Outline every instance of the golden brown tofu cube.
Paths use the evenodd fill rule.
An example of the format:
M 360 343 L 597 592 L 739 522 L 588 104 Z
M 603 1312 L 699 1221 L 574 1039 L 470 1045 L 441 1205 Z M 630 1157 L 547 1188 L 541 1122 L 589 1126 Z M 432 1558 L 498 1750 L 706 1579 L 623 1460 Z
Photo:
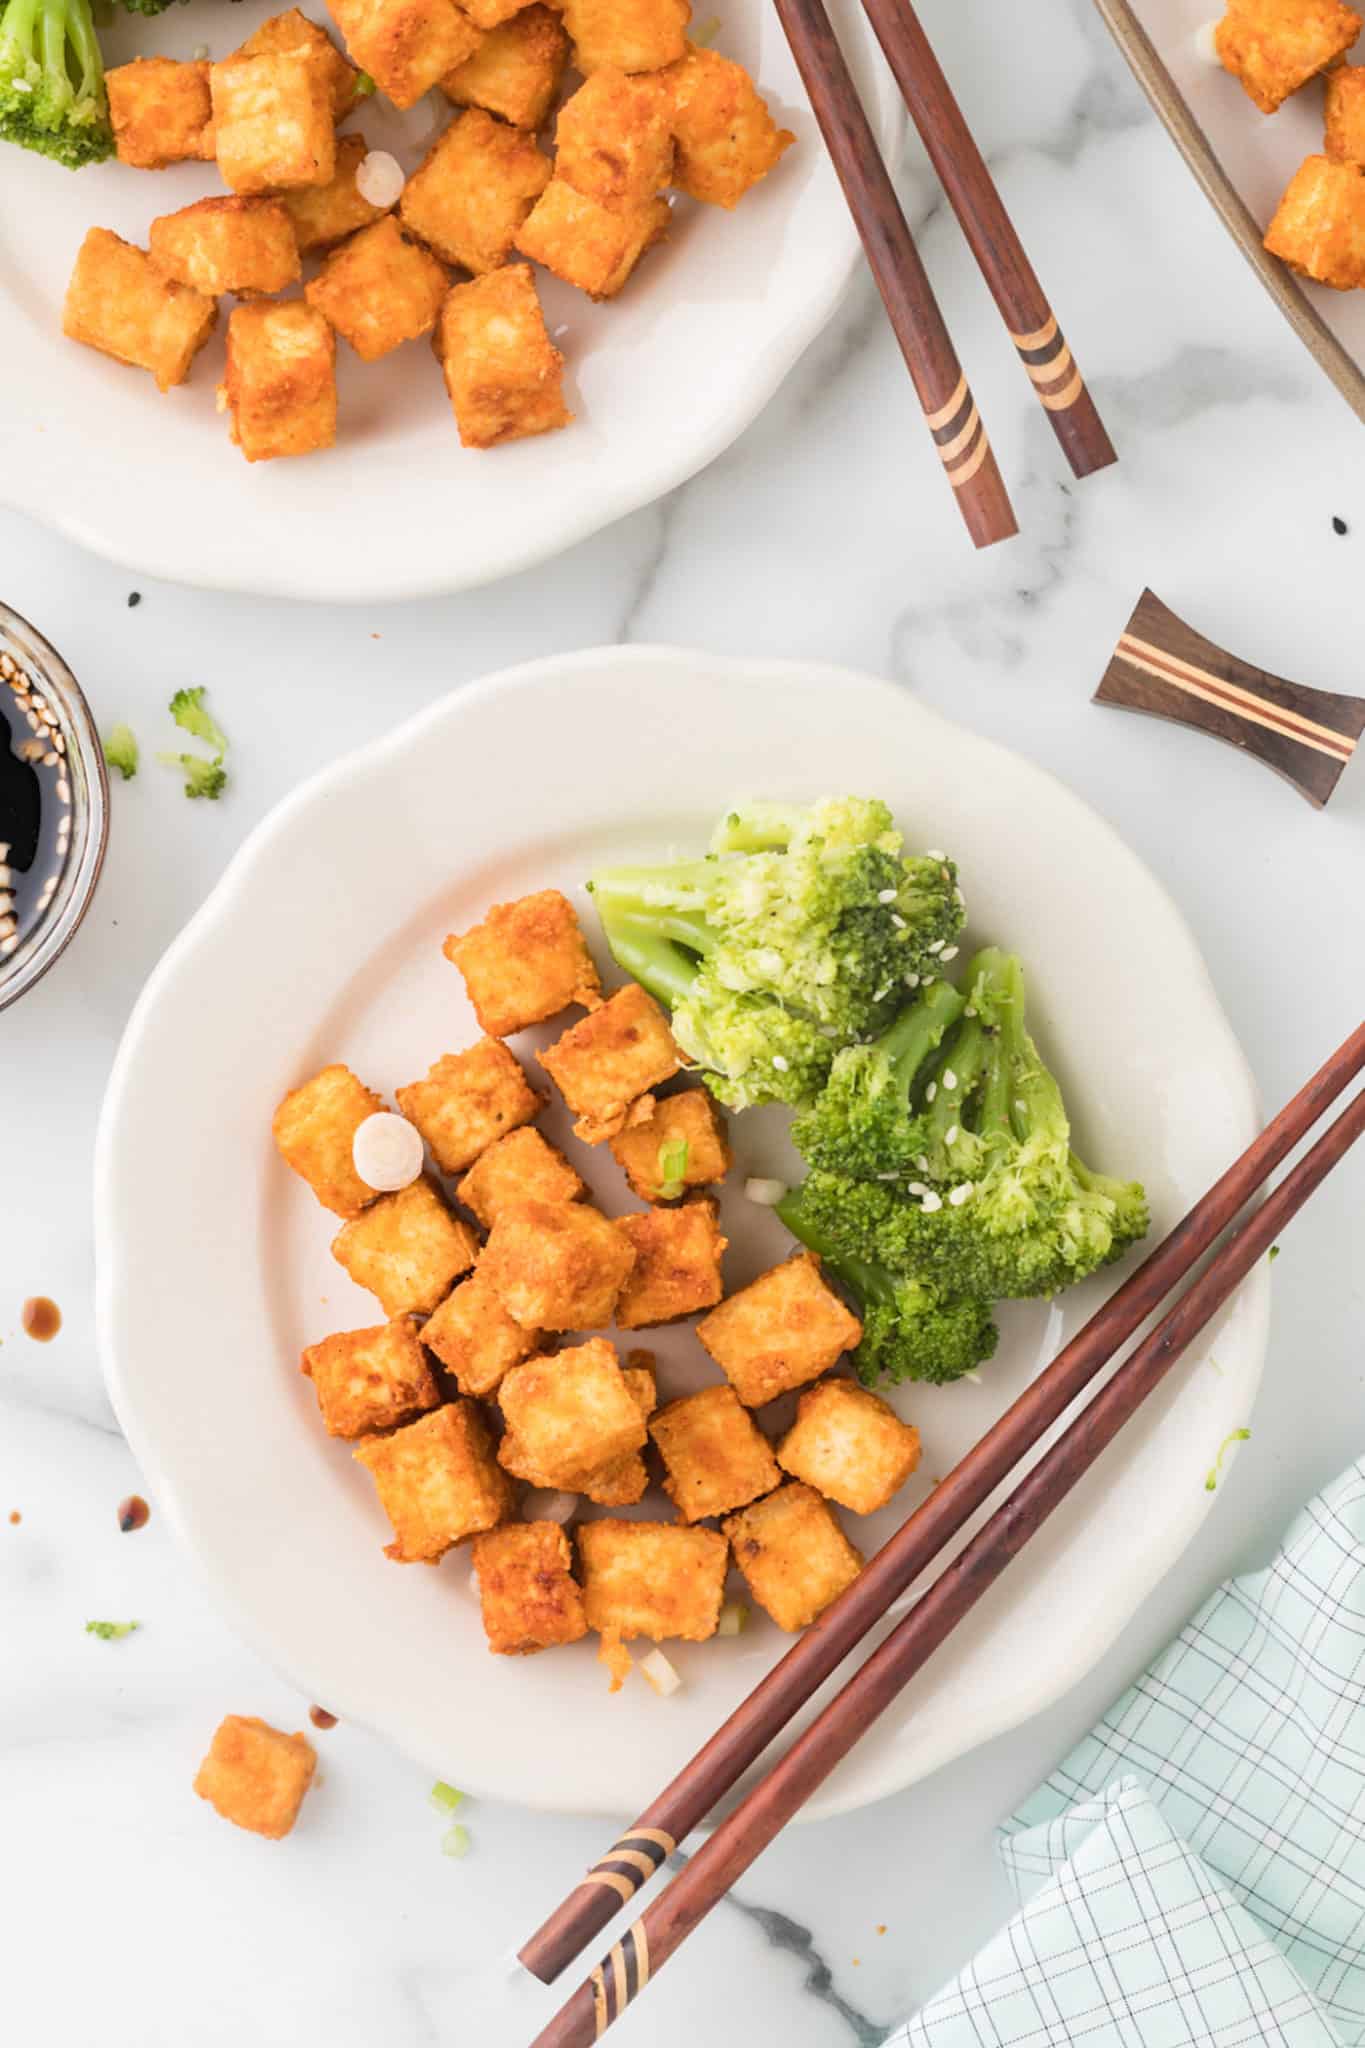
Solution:
M 730 1386 L 710 1386 L 666 1405 L 651 1422 L 650 1433 L 661 1454 L 666 1469 L 665 1488 L 686 1523 L 731 1512 L 775 1488 L 783 1478 L 770 1446 Z
M 352 1455 L 369 1470 L 395 1535 L 385 1554 L 399 1563 L 434 1562 L 453 1546 L 496 1526 L 511 1514 L 515 1492 L 495 1458 L 487 1428 L 476 1403 L 461 1398 L 390 1434 L 366 1439 L 357 1445 Z
M 209 1802 L 220 1816 L 245 1830 L 278 1840 L 290 1833 L 316 1768 L 316 1753 L 303 1733 L 286 1734 L 255 1717 L 229 1715 L 220 1723 L 194 1782 L 195 1794 Z
M 352 110 L 359 97 L 360 74 L 341 54 L 323 28 L 309 19 L 297 8 L 291 8 L 261 25 L 234 53 L 242 57 L 274 54 L 280 52 L 313 52 L 329 80 L 334 120 L 339 121 Z
M 513 1367 L 502 1380 L 497 1396 L 508 1426 L 497 1453 L 503 1466 L 534 1486 L 574 1490 L 595 1473 L 642 1448 L 647 1440 L 646 1420 L 609 1341 L 595 1337 L 584 1344 Z
M 487 1037 L 462 1053 L 445 1055 L 432 1066 L 426 1079 L 395 1091 L 401 1111 L 417 1126 L 443 1173 L 461 1174 L 495 1141 L 518 1126 L 528 1123 L 542 1107 L 542 1098 L 532 1090 L 518 1061 L 500 1041 Z
M 423 1325 L 422 1342 L 454 1376 L 461 1393 L 474 1397 L 490 1396 L 509 1369 L 544 1350 L 544 1332 L 524 1329 L 508 1315 L 497 1293 L 480 1266 L 472 1275 L 453 1290 Z
M 658 1099 L 648 1119 L 632 1125 L 611 1140 L 610 1148 L 636 1196 L 649 1203 L 676 1200 L 690 1189 L 722 1180 L 733 1162 L 723 1116 L 707 1090 L 697 1088 Z
M 628 1124 L 631 1106 L 680 1069 L 681 1058 L 661 1008 L 643 988 L 632 982 L 614 994 L 607 1002 L 568 1029 L 554 1045 L 539 1055 L 540 1063 L 551 1075 L 577 1119 L 575 1134 L 591 1144 L 613 1136 Z M 652 1101 L 643 1114 L 652 1115 Z
M 618 1458 L 583 1479 L 578 1489 L 595 1504 L 615 1507 L 636 1504 L 648 1489 L 649 1477 L 643 1457 L 635 1452 Z M 631 1351 L 622 1370 L 626 1385 L 642 1416 L 647 1420 L 657 1405 L 657 1388 L 653 1364 L 649 1354 Z M 650 1358 L 648 1365 L 634 1362 Z
M 405 226 L 447 261 L 480 275 L 506 263 L 518 230 L 551 177 L 551 164 L 531 135 L 497 120 L 480 107 L 458 114 L 405 186 L 398 208 Z
M 353 1143 L 356 1130 L 370 1115 L 383 1111 L 383 1098 L 363 1085 L 342 1063 L 331 1064 L 285 1096 L 274 1113 L 271 1133 L 284 1162 L 309 1184 L 320 1203 L 344 1219 L 358 1215 L 377 1195 L 360 1177 L 353 1163 Z
M 300 253 L 332 247 L 350 235 L 384 217 L 391 209 L 378 207 L 363 198 L 356 187 L 356 173 L 368 152 L 368 145 L 361 134 L 353 134 L 338 139 L 334 176 L 326 186 L 293 188 L 280 197 L 290 217 Z
M 599 300 L 612 297 L 622 289 L 642 255 L 668 232 L 672 216 L 667 201 L 658 197 L 634 209 L 615 211 L 580 193 L 563 178 L 555 176 L 518 232 L 515 244 L 520 253 L 542 264 L 562 279 Z
M 459 1200 L 490 1230 L 500 1213 L 510 1205 L 530 1199 L 556 1204 L 577 1201 L 586 1194 L 585 1185 L 563 1154 L 531 1126 L 522 1126 L 491 1146 L 458 1185 Z
M 1215 29 L 1215 44 L 1220 61 L 1264 113 L 1274 113 L 1286 98 L 1343 55 L 1361 33 L 1362 17 L 1338 0 L 1227 0 L 1227 11 Z
M 705 1640 L 715 1633 L 722 1604 L 728 1557 L 727 1540 L 715 1531 L 672 1524 L 603 1518 L 585 1524 L 577 1531 L 588 1626 L 618 1641 L 643 1635 L 655 1639 Z
M 210 297 L 230 293 L 245 296 L 280 292 L 302 275 L 299 252 L 289 214 L 277 199 L 233 197 L 209 197 L 151 222 L 148 253 L 160 272 Z
M 273 192 L 286 187 L 329 184 L 335 170 L 335 137 L 330 80 L 326 66 L 313 51 L 290 51 L 250 57 L 232 57 L 209 68 L 217 164 L 225 183 L 234 191 L 247 194 Z
M 810 1625 L 855 1578 L 862 1568 L 863 1556 L 849 1541 L 827 1503 L 809 1486 L 792 1480 L 772 1494 L 727 1519 L 723 1525 L 733 1547 L 734 1559 L 756 1600 L 782 1629 L 792 1632 Z
M 819 1376 L 861 1340 L 862 1325 L 822 1279 L 818 1258 L 803 1252 L 767 1272 L 719 1306 L 698 1325 L 697 1337 L 725 1374 L 746 1406 L 757 1407 Z
M 453 0 L 327 0 L 352 60 L 374 79 L 379 89 L 399 108 L 409 108 L 477 48 L 481 32 Z
M 513 263 L 451 289 L 443 309 L 436 345 L 462 445 L 480 449 L 562 428 L 574 417 L 564 403 L 561 374 L 563 357 L 550 341 L 529 266 Z
M 1343 64 L 1328 70 L 1325 80 L 1325 154 L 1334 161 L 1365 166 L 1365 66 L 1348 66 Z
M 474 1539 L 471 1559 L 477 1573 L 483 1623 L 490 1650 L 500 1655 L 523 1655 L 581 1639 L 588 1632 L 581 1591 L 572 1575 L 570 1543 L 562 1528 L 551 1522 L 510 1523 Z
M 333 1254 L 357 1284 L 374 1292 L 390 1319 L 409 1313 L 430 1314 L 443 1300 L 457 1277 L 474 1265 L 478 1243 L 470 1227 L 452 1215 L 436 1188 L 424 1178 L 403 1189 L 380 1197 L 362 1215 L 347 1223 L 332 1241 Z
M 919 1430 L 904 1423 L 885 1400 L 847 1380 L 828 1380 L 801 1393 L 796 1421 L 778 1446 L 777 1459 L 786 1471 L 855 1513 L 871 1514 L 885 1505 L 915 1470 L 920 1460 Z
M 402 1425 L 439 1404 L 441 1397 L 416 1329 L 402 1317 L 384 1325 L 333 1335 L 304 1350 L 301 1369 L 312 1380 L 325 1427 L 329 1434 L 346 1440 Z
M 457 105 L 481 107 L 518 128 L 534 131 L 542 125 L 557 92 L 568 62 L 569 44 L 557 12 L 549 5 L 531 4 L 488 31 L 474 53 L 441 80 L 441 90 Z
M 504 1210 L 496 1219 L 484 1250 L 481 1267 L 512 1317 L 524 1327 L 563 1331 L 601 1328 L 610 1322 L 615 1305 L 636 1258 L 633 1249 L 611 1222 L 586 1203 L 549 1203 L 531 1200 Z
M 618 1218 L 616 1227 L 635 1251 L 635 1265 L 626 1280 L 617 1303 L 615 1320 L 623 1330 L 664 1324 L 714 1306 L 722 1299 L 721 1259 L 728 1241 L 719 1231 L 717 1202 L 701 1197 L 675 1208 L 659 1208 Z
M 351 346 L 364 362 L 379 360 L 406 341 L 418 338 L 434 329 L 448 286 L 446 270 L 429 251 L 405 237 L 396 218 L 390 215 L 348 239 L 325 259 L 321 273 L 306 286 L 305 298 Z
M 574 61 L 585 76 L 610 66 L 628 73 L 655 71 L 680 59 L 687 48 L 685 31 L 692 13 L 688 0 L 564 0 L 563 12 L 566 27 L 574 45 Z
M 477 28 L 486 33 L 503 24 L 525 8 L 528 0 L 467 0 L 466 11 Z
M 231 438 L 249 462 L 303 455 L 333 446 L 336 434 L 335 338 L 325 319 L 300 300 L 238 306 L 229 317 L 225 374 L 218 397 L 229 413 Z
M 789 131 L 778 128 L 746 70 L 716 52 L 689 44 L 686 56 L 659 78 L 671 98 L 671 129 L 677 146 L 672 183 L 695 199 L 732 209 L 750 188 L 770 172 L 796 137 Z
M 161 57 L 140 58 L 109 70 L 105 78 L 118 160 L 135 168 L 158 169 L 183 161 L 212 161 L 215 153 L 208 62 L 184 62 Z
M 1297 272 L 1333 289 L 1347 290 L 1365 285 L 1365 170 L 1356 164 L 1333 162 L 1324 156 L 1309 156 L 1294 175 L 1265 236 L 1265 247 Z
M 149 371 L 163 393 L 187 379 L 195 354 L 207 340 L 217 320 L 216 302 L 160 273 L 147 254 L 106 229 L 95 227 L 86 232 L 66 293 L 63 321 L 65 335 L 128 365 Z
M 591 1009 L 601 1001 L 600 981 L 572 905 L 559 891 L 551 889 L 493 906 L 478 925 L 446 939 L 442 952 L 459 970 L 482 1029 L 492 1037 L 505 1037 L 575 1004 Z M 522 289 L 532 281 L 525 266 L 516 266 L 512 273 Z
M 639 209 L 670 183 L 674 153 L 669 96 L 654 73 L 632 77 L 612 66 L 594 72 L 561 108 L 557 121 L 555 173 L 578 191 L 614 211 Z

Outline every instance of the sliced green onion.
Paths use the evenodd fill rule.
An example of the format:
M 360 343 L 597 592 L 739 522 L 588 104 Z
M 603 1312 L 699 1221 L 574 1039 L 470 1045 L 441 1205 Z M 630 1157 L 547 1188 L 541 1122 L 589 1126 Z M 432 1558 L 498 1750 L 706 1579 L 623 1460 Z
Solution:
M 444 1855 L 456 1858 L 463 1858 L 468 1854 L 471 1846 L 471 1839 L 467 1827 L 461 1824 L 455 1824 L 442 1837 L 441 1848 Z
M 367 72 L 361 71 L 357 73 L 353 90 L 356 98 L 373 96 L 377 90 L 376 80 Z
M 105 1641 L 121 1639 L 138 1630 L 141 1625 L 139 1621 L 116 1622 L 104 1620 L 92 1620 L 85 1623 L 85 1631 Z
M 659 1147 L 657 1165 L 661 1183 L 659 1193 L 662 1199 L 676 1199 L 684 1190 L 689 1154 L 689 1145 L 686 1139 L 671 1139 L 663 1142 Z
M 465 1794 L 444 1781 L 438 1781 L 432 1787 L 429 1796 L 432 1805 L 440 1811 L 453 1814 L 464 1803 Z

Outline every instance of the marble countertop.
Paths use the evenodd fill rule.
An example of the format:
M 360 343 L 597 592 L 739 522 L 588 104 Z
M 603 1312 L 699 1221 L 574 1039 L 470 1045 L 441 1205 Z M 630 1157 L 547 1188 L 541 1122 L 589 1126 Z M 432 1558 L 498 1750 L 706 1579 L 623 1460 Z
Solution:
M 1315 370 L 1202 202 L 1085 1 L 939 0 L 924 10 L 1122 453 L 1120 467 L 1081 486 L 1070 481 L 961 242 L 912 157 L 903 185 L 1013 492 L 1024 537 L 977 558 L 959 532 L 874 295 L 864 279 L 765 415 L 714 468 L 667 499 L 534 573 L 477 594 L 389 609 L 327 611 L 141 585 L 36 529 L 0 513 L 0 593 L 58 642 L 101 717 L 153 732 L 175 687 L 204 682 L 234 739 L 232 792 L 222 804 L 186 806 L 168 775 L 112 792 L 116 829 L 93 914 L 56 972 L 0 1023 L 0 1615 L 0 1794 L 8 1885 L 0 2032 L 43 2048 L 239 2048 L 240 2043 L 524 2048 L 555 2002 L 509 1967 L 513 1947 L 603 1842 L 602 1825 L 477 1805 L 469 1860 L 444 1860 L 424 1774 L 354 1726 L 318 1736 L 322 1779 L 287 1847 L 227 1829 L 188 1790 L 214 1724 L 229 1709 L 299 1726 L 309 1704 L 232 1638 L 160 1523 L 120 1537 L 114 1508 L 140 1481 L 106 1403 L 93 1342 L 89 1172 L 99 1098 L 126 1014 L 149 970 L 255 822 L 304 775 L 468 679 L 537 654 L 631 638 L 833 659 L 892 675 L 931 705 L 1046 763 L 1108 815 L 1184 905 L 1270 1105 L 1276 1105 L 1361 1016 L 1365 771 L 1356 766 L 1321 816 L 1261 768 L 1206 740 L 1091 706 L 1088 697 L 1144 583 L 1203 631 L 1266 667 L 1327 688 L 1358 690 L 1365 505 L 1357 423 Z M 779 1840 L 619 2032 L 623 2044 L 869 2048 L 994 1930 L 1009 1906 L 992 1830 L 1221 1576 L 1262 1559 L 1293 1507 L 1362 1448 L 1362 1160 L 1349 1163 L 1285 1240 L 1269 1366 L 1245 1444 L 1196 1543 L 1086 1681 L 1049 1712 L 894 1801 Z M 58 1300 L 65 1326 L 47 1347 L 23 1336 L 19 1306 L 35 1292 Z M 139 1616 L 142 1633 L 110 1645 L 84 1635 L 86 1618 Z

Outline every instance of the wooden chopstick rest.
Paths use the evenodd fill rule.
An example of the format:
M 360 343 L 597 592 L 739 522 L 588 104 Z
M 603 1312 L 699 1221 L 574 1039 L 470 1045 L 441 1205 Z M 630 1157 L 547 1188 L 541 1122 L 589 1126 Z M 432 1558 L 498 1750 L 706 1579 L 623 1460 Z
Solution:
M 1092 701 L 1161 717 L 1217 738 L 1256 758 L 1287 780 L 1318 809 L 1326 805 L 1365 728 L 1365 699 L 1314 689 L 1268 673 L 1236 657 L 1193 630 L 1150 591 L 1144 589 Z

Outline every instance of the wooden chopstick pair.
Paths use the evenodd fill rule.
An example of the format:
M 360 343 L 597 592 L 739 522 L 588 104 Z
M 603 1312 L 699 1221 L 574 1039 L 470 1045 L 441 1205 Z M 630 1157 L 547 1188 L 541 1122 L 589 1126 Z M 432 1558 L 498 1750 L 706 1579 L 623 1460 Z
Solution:
M 911 376 L 939 456 L 975 546 L 987 546 L 1016 534 L 1017 523 L 982 420 L 822 0 L 775 0 L 775 5 Z M 1078 478 L 1115 462 L 1115 450 L 910 0 L 861 0 L 908 109 L 1042 405 Z
M 736 1782 L 843 1659 L 945 1546 L 1199 1260 L 1348 1084 L 1365 1070 L 1364 1022 L 1293 1099 L 869 1562 L 858 1578 L 795 1645 L 519 1952 L 524 1966 L 550 1983 Z M 578 2048 L 599 2038 L 916 1673 L 1098 1457 L 1365 1128 L 1365 1088 L 1255 1210 L 843 1687 L 632 1926 L 531 2047 Z

